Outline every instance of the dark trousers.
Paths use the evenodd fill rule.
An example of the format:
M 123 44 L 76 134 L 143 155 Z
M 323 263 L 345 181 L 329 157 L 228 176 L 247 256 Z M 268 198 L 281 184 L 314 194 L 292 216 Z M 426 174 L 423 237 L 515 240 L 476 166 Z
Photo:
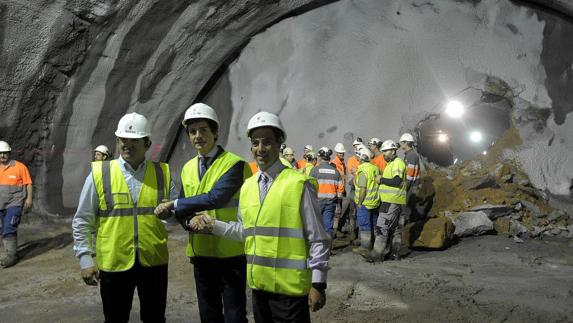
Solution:
M 246 315 L 246 256 L 239 256 L 222 259 L 221 258 L 201 257 L 193 257 L 192 262 L 194 266 L 194 272 L 196 288 L 201 322 L 224 322 L 228 323 L 241 322 L 247 322 Z
M 168 266 L 164 265 L 149 267 L 144 267 L 140 265 L 137 258 L 134 265 L 130 270 L 122 272 L 110 272 L 100 271 L 100 289 L 105 319 L 105 323 L 128 322 L 132 305 L 133 294 L 136 287 L 140 301 L 140 318 L 142 322 L 157 323 L 165 322 L 165 313 L 167 292 L 168 272 Z
M 0 217 L 2 228 L 1 233 L 3 237 L 12 236 L 17 236 L 17 228 L 20 222 L 22 211 L 22 207 L 16 206 L 12 206 L 4 210 L 0 210 Z
M 252 295 L 253 309 L 255 322 L 261 323 L 274 322 L 283 322 L 310 323 L 310 315 L 308 303 L 308 296 L 297 297 L 271 293 L 259 290 L 252 290 Z

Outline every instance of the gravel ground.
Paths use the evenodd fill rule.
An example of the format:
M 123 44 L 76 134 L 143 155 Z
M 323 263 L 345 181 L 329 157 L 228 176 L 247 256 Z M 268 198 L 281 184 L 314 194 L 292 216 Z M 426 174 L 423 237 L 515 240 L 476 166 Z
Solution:
M 569 240 L 531 240 L 518 244 L 507 238 L 496 236 L 483 236 L 463 240 L 445 251 L 424 252 L 415 251 L 402 261 L 391 261 L 380 264 L 369 264 L 350 251 L 350 247 L 336 250 L 331 260 L 327 293 L 327 306 L 311 316 L 315 322 L 573 322 L 573 242 Z M 11 268 L 0 270 L 0 322 L 102 322 L 103 318 L 98 288 L 88 287 L 80 279 L 78 262 L 73 256 L 70 224 L 68 220 L 32 221 L 21 225 L 19 254 L 23 257 L 19 264 Z M 178 226 L 170 227 L 170 259 L 167 322 L 199 322 L 191 266 L 184 254 L 186 236 Z M 138 322 L 138 302 L 135 296 L 131 322 Z M 253 321 L 249 302 L 249 320 Z

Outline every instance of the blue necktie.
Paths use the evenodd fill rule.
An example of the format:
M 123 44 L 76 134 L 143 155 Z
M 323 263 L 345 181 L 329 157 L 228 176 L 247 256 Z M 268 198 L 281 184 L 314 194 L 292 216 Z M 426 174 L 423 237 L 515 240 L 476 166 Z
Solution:
M 261 203 L 262 203 L 268 192 L 269 188 L 269 178 L 263 173 L 261 173 L 260 180 L 259 179 L 260 198 Z
M 207 170 L 207 167 L 208 157 L 203 157 L 202 155 L 199 159 L 199 176 L 200 182 Z

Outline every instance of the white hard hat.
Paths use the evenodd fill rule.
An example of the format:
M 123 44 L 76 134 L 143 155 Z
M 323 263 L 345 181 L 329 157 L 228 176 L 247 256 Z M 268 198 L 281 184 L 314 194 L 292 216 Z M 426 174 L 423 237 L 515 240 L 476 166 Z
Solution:
M 281 131 L 283 135 L 283 140 L 287 139 L 286 133 L 278 116 L 274 114 L 265 111 L 261 111 L 256 114 L 249 120 L 247 128 L 247 135 L 249 136 L 252 130 L 262 127 L 272 127 L 277 129 Z
M 318 156 L 324 157 L 329 159 L 332 154 L 332 150 L 325 146 L 324 146 L 320 148 L 318 152 Z
M 344 145 L 341 143 L 337 143 L 334 148 L 334 151 L 337 153 L 345 153 L 346 151 Z
M 294 150 L 290 147 L 286 147 L 285 149 L 284 147 L 283 154 L 284 155 L 294 155 Z
M 8 143 L 4 141 L 0 141 L 0 152 L 10 152 L 11 150 L 11 148 Z
M 371 138 L 369 142 L 367 143 L 371 145 L 375 145 L 377 146 L 381 144 L 381 140 L 378 138 L 374 138 L 376 137 L 372 138 Z
M 94 150 L 94 152 L 99 152 L 107 156 L 110 156 L 110 152 L 107 146 L 103 145 L 98 145 Z
M 306 150 L 313 151 L 313 146 L 309 144 L 310 145 L 305 145 L 304 148 Z
M 364 143 L 362 141 L 357 139 L 357 140 L 354 141 L 352 145 L 355 146 L 362 144 Z
M 373 155 L 373 154 L 371 151 L 371 150 L 364 146 L 363 146 L 359 148 L 357 152 L 357 156 L 364 161 L 369 161 L 372 159 Z
M 208 119 L 214 121 L 219 126 L 219 120 L 217 114 L 214 109 L 207 105 L 203 103 L 195 103 L 186 110 L 182 124 L 185 128 L 187 125 L 187 121 L 194 119 Z
M 400 137 L 399 141 L 402 142 L 414 142 L 414 140 L 413 136 L 409 133 L 405 133 Z
M 124 115 L 119 121 L 115 134 L 116 136 L 122 138 L 142 138 L 151 136 L 151 127 L 149 122 L 146 117 L 140 114 L 135 112 Z
M 393 140 L 387 140 L 383 142 L 381 147 L 380 149 L 381 151 L 385 151 L 399 148 Z

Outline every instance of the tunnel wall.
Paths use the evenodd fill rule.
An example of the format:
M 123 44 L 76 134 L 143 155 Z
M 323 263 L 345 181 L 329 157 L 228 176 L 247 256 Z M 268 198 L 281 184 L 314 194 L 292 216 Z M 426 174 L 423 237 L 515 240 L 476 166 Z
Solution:
M 509 49 L 499 65 L 524 64 L 530 68 L 536 62 L 541 64 L 535 74 L 528 68 L 521 75 L 501 75 L 530 105 L 553 110 L 543 134 L 531 134 L 525 130 L 522 134 L 571 150 L 568 112 L 572 110 L 566 94 L 571 87 L 571 60 L 566 39 L 570 34 L 569 3 L 561 1 L 540 2 L 478 1 L 412 1 L 397 8 L 398 1 L 383 2 L 383 8 L 370 7 L 370 1 L 183 1 L 175 0 L 153 1 L 72 0 L 66 1 L 19 1 L 0 3 L 0 114 L 0 137 L 14 146 L 14 157 L 28 164 L 32 172 L 36 190 L 35 207 L 39 212 L 68 215 L 73 213 L 82 183 L 88 172 L 92 148 L 100 144 L 114 145 L 113 131 L 119 117 L 127 112 L 136 111 L 147 115 L 153 122 L 153 145 L 147 156 L 154 160 L 172 160 L 175 173 L 192 150 L 181 148 L 179 122 L 187 106 L 199 98 L 228 107 L 223 110 L 230 125 L 227 146 L 246 154 L 245 144 L 239 135 L 250 113 L 258 109 L 282 110 L 294 144 L 300 146 L 296 131 L 308 123 L 293 124 L 292 119 L 301 112 L 317 129 L 313 134 L 349 139 L 354 131 L 334 123 L 334 119 L 321 120 L 314 107 L 326 108 L 322 100 L 287 94 L 315 80 L 336 79 L 334 72 L 346 75 L 361 72 L 372 88 L 362 90 L 357 107 L 373 107 L 383 98 L 390 98 L 389 93 L 378 93 L 377 87 L 400 89 L 416 78 L 415 87 L 401 96 L 415 99 L 401 107 L 401 101 L 385 101 L 392 122 L 380 136 L 396 136 L 398 129 L 390 130 L 396 124 L 408 125 L 422 102 L 434 103 L 437 98 L 426 93 L 442 91 L 446 95 L 454 93 L 463 84 L 493 70 L 486 65 L 473 66 L 467 61 L 486 62 L 483 58 L 475 58 L 471 49 L 489 48 L 492 36 L 484 37 L 487 31 L 501 39 L 524 41 L 525 56 L 516 60 L 518 53 Z M 299 33 L 292 38 L 283 30 L 281 41 L 296 45 L 296 40 L 306 40 L 305 48 L 292 48 L 284 53 L 284 59 L 296 58 L 317 43 L 315 57 L 325 50 L 341 59 L 350 54 L 343 45 L 326 41 L 351 26 L 353 41 L 363 45 L 371 40 L 370 49 L 382 49 L 381 53 L 363 51 L 355 60 L 374 61 L 372 68 L 357 71 L 336 69 L 325 75 L 312 75 L 278 78 L 286 83 L 270 84 L 268 90 L 259 87 L 271 76 L 252 77 L 254 82 L 241 80 L 231 71 L 250 64 L 239 59 L 226 77 L 230 95 L 219 96 L 217 92 L 204 88 L 223 65 L 232 64 L 235 55 L 255 35 L 290 15 L 306 18 L 305 12 L 320 20 L 319 24 L 308 23 L 290 28 Z M 447 75 L 427 69 L 451 64 L 438 49 L 427 56 L 435 62 L 424 62 L 418 50 L 410 50 L 416 35 L 400 28 L 429 33 L 422 43 L 441 43 L 447 49 L 458 50 L 457 61 Z M 475 38 L 454 46 L 442 34 L 454 36 L 455 28 L 443 29 L 437 21 L 443 14 L 465 27 L 468 19 L 475 19 Z M 410 55 L 412 61 L 420 63 L 407 70 L 403 79 L 379 79 L 375 71 L 392 72 L 392 67 L 377 66 L 376 61 L 397 65 L 400 57 Z M 357 19 L 367 18 L 368 25 L 346 20 L 341 10 L 333 11 L 347 26 L 339 25 L 315 7 L 345 7 Z M 402 47 L 383 47 L 387 40 L 383 36 L 403 38 Z M 396 17 L 401 12 L 418 17 L 430 25 L 420 26 L 413 20 Z M 273 70 L 282 73 L 289 72 L 285 60 Z M 502 12 L 516 21 L 505 19 L 494 8 L 513 11 Z M 395 61 L 379 60 L 381 54 L 395 57 Z M 335 90 L 345 92 L 345 83 L 336 83 Z M 361 123 L 352 118 L 348 123 L 354 129 Z M 268 91 L 267 101 L 257 95 Z M 262 106 L 261 102 L 272 102 L 272 107 Z M 500 19 L 509 25 L 495 24 Z M 296 62 L 311 64 L 310 59 Z M 462 72 L 465 64 L 473 67 Z M 399 43 L 399 39 L 391 38 L 393 44 Z M 326 92 L 327 84 L 318 89 Z M 327 61 L 320 66 L 326 71 Z M 284 29 L 283 24 L 271 28 Z

